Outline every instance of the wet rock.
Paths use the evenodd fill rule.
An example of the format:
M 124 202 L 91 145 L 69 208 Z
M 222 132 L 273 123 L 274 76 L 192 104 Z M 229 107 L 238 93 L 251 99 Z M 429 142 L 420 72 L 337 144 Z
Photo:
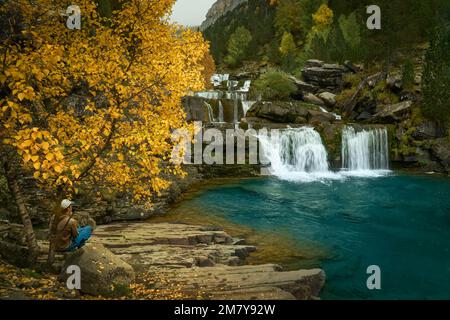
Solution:
M 332 114 L 324 112 L 311 110 L 309 112 L 309 123 L 315 125 L 331 124 L 332 123 L 336 120 L 334 116 Z

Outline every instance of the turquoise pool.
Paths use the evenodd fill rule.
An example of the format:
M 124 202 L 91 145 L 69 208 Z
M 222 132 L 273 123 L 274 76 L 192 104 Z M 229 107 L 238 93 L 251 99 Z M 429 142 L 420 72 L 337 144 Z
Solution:
M 293 237 L 296 242 L 322 248 L 327 252 L 326 256 L 312 254 L 311 258 L 298 260 L 298 266 L 313 266 L 323 268 L 327 274 L 327 282 L 321 297 L 325 299 L 450 299 L 450 179 L 424 176 L 392 175 L 374 178 L 348 177 L 344 179 L 318 182 L 302 183 L 284 181 L 273 178 L 246 180 L 210 188 L 191 199 L 185 201 L 181 206 L 194 206 L 201 210 L 262 232 L 269 231 Z M 372 291 L 367 289 L 366 281 L 369 276 L 366 272 L 369 265 L 378 265 L 381 269 L 381 290 Z

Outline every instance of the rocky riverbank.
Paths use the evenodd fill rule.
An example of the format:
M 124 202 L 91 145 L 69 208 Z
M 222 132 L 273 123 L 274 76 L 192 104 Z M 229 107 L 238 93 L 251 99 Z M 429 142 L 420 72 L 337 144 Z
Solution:
M 317 299 L 325 281 L 325 274 L 321 269 L 287 271 L 283 271 L 281 267 L 273 264 L 257 265 L 245 265 L 246 258 L 258 248 L 254 246 L 246 244 L 245 240 L 232 237 L 219 228 L 167 223 L 121 223 L 98 227 L 95 232 L 95 236 L 85 248 L 64 257 L 59 257 L 60 261 L 65 258 L 64 265 L 79 265 L 83 276 L 81 292 L 85 298 L 100 296 L 146 298 L 168 298 L 237 299 Z M 0 282 L 0 298 L 16 297 L 29 298 L 35 297 L 26 290 L 21 290 L 21 284 L 17 283 L 15 289 Z M 56 287 L 64 293 L 53 292 L 45 298 L 61 298 L 80 297 L 75 293 L 66 292 L 60 282 L 57 286 L 55 278 L 51 278 Z M 40 245 L 44 248 L 48 245 L 41 240 Z M 62 280 L 68 276 L 61 272 Z

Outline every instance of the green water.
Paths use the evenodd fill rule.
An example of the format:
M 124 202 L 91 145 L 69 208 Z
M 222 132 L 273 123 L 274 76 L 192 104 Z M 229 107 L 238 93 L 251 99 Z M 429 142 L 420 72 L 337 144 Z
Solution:
M 450 179 L 424 176 L 392 175 L 378 178 L 355 178 L 325 182 L 299 183 L 282 181 L 274 178 L 247 180 L 211 188 L 193 198 L 182 203 L 180 209 L 184 206 L 197 209 L 263 232 L 269 232 L 294 238 L 296 243 L 324 249 L 327 255 L 310 253 L 311 258 L 299 258 L 298 266 L 319 267 L 324 269 L 327 275 L 327 283 L 321 295 L 322 299 L 450 299 Z M 366 283 L 368 277 L 367 268 L 370 264 L 381 267 L 381 290 L 368 290 Z

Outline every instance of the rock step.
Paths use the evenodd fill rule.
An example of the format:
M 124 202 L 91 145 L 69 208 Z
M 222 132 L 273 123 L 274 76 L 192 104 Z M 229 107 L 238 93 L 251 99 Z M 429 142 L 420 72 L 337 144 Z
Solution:
M 125 261 L 132 264 L 140 267 L 155 266 L 164 266 L 166 265 L 188 267 L 199 266 L 201 267 L 210 266 L 217 264 L 225 264 L 230 266 L 243 264 L 250 253 L 257 249 L 253 246 L 231 245 L 208 245 L 186 246 L 160 245 L 152 245 L 136 246 L 131 243 L 131 246 L 118 248 L 105 246 Z
M 166 223 L 157 224 L 145 223 L 138 223 L 130 224 L 125 223 L 112 226 L 101 226 L 96 229 L 92 241 L 100 243 L 117 255 L 140 270 L 145 270 L 153 266 L 169 266 L 173 268 L 198 266 L 203 267 L 221 264 L 233 266 L 242 265 L 250 253 L 256 250 L 255 246 L 244 245 L 218 228 Z
M 229 296 L 234 298 L 233 293 L 239 292 L 239 295 L 250 296 L 256 292 L 263 293 L 267 293 L 267 288 L 279 288 L 278 294 L 286 295 L 285 291 L 297 299 L 315 299 L 318 295 L 325 281 L 325 273 L 320 269 L 291 271 L 281 272 L 279 266 L 271 264 L 265 265 L 232 267 L 221 265 L 201 268 L 167 269 L 161 268 L 157 270 L 159 277 L 168 278 L 179 285 L 182 290 L 187 292 L 200 290 L 207 293 L 211 293 L 216 296 L 218 295 Z M 156 284 L 156 289 L 164 287 L 164 284 Z
M 100 226 L 95 231 L 95 236 L 104 244 L 110 248 L 127 247 L 133 245 L 148 245 L 152 244 L 183 245 L 210 244 L 214 243 L 221 244 L 232 244 L 234 239 L 224 232 L 215 228 L 209 228 L 180 224 L 160 223 L 162 224 L 138 223 L 131 224 L 123 223 L 112 226 Z
M 253 300 L 296 300 L 296 297 L 292 294 L 288 292 L 278 288 L 274 287 L 258 287 L 260 288 L 255 288 L 243 290 L 235 290 L 219 292 L 211 292 L 209 298 L 215 300 L 242 300 L 246 301 Z

